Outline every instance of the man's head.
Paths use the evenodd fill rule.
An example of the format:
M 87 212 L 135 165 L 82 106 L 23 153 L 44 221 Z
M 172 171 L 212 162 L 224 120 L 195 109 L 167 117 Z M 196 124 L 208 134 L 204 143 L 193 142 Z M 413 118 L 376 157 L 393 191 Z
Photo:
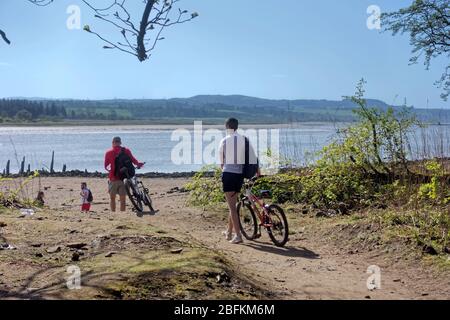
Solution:
M 87 188 L 87 183 L 86 182 L 82 182 L 81 185 L 81 189 L 83 189 Z
M 232 130 L 236 131 L 238 128 L 238 120 L 234 118 L 228 118 L 225 123 L 226 129 Z
M 113 148 L 115 146 L 121 146 L 121 138 L 117 136 L 118 137 L 114 137 L 112 141 Z

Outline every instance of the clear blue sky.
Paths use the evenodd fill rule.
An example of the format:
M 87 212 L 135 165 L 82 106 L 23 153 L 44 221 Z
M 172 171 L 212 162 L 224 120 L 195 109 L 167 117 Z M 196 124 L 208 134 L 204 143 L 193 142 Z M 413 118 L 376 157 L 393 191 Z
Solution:
M 0 41 L 0 97 L 31 97 L 101 99 L 106 98 L 158 98 L 185 97 L 201 94 L 241 94 L 269 98 L 341 99 L 343 95 L 353 94 L 356 81 L 363 77 L 368 81 L 367 97 L 381 99 L 389 103 L 401 104 L 406 96 L 408 104 L 426 108 L 428 98 L 430 107 L 446 107 L 450 104 L 439 99 L 440 91 L 432 85 L 440 76 L 446 62 L 444 56 L 434 62 L 428 72 L 422 64 L 408 66 L 411 49 L 407 37 L 394 37 L 366 27 L 367 7 L 372 4 L 378 5 L 387 12 L 408 5 L 413 0 L 348 0 L 344 1 L 326 0 L 290 0 L 280 1 L 258 0 L 180 0 L 183 8 L 198 12 L 200 16 L 192 22 L 169 29 L 163 35 L 167 38 L 160 43 L 150 60 L 140 63 L 135 57 L 115 51 L 102 49 L 103 43 L 92 35 L 80 30 L 68 30 L 66 8 L 72 4 L 79 4 L 82 10 L 82 25 L 87 24 L 107 35 L 116 35 L 117 31 L 94 19 L 91 11 L 78 0 L 58 0 L 50 6 L 42 8 L 34 6 L 23 0 L 0 0 L 0 29 L 5 30 L 13 43 L 10 47 Z M 128 0 L 129 5 L 142 8 L 142 1 Z

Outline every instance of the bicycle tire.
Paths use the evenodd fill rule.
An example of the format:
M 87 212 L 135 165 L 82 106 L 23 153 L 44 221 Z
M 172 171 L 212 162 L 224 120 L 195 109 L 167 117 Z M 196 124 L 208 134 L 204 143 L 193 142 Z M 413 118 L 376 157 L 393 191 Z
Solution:
M 144 186 L 143 197 L 144 204 L 148 206 L 151 212 L 153 212 L 155 211 L 152 205 L 152 201 L 147 189 Z
M 237 205 L 237 212 L 239 220 L 240 229 L 243 236 L 248 240 L 253 240 L 257 237 L 258 233 L 258 224 L 256 216 L 250 204 L 246 203 L 243 202 L 245 201 L 240 201 Z M 244 216 L 242 208 L 242 204 L 244 204 L 245 208 L 248 209 L 248 212 L 250 216 Z M 247 224 L 247 228 L 243 228 L 246 226 Z M 252 227 L 253 224 L 253 229 Z
M 126 180 L 125 185 L 126 190 L 128 197 L 130 200 L 135 210 L 139 212 L 143 212 L 143 209 L 142 200 L 139 198 L 138 193 L 135 189 L 133 184 L 128 180 Z
M 282 208 L 277 205 L 273 204 L 268 207 L 268 211 L 271 219 L 274 224 L 276 223 L 276 227 L 278 228 L 280 227 L 279 222 L 278 222 L 274 222 L 274 217 L 277 216 L 282 224 L 282 237 L 280 241 L 274 234 L 274 231 L 278 231 L 273 229 L 275 228 L 270 227 L 266 227 L 268 233 L 270 238 L 275 245 L 279 247 L 282 247 L 287 243 L 289 235 L 289 231 L 287 219 L 285 214 Z M 278 216 L 274 214 L 275 209 L 277 212 Z

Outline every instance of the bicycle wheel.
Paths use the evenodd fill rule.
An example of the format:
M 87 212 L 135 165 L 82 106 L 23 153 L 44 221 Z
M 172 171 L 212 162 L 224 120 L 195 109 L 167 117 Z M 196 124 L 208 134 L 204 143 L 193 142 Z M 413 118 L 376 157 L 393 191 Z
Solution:
M 243 202 L 245 201 L 240 201 L 237 205 L 237 211 L 239 219 L 240 228 L 243 235 L 247 240 L 253 240 L 257 237 L 258 229 L 258 225 L 256 216 L 250 204 Z
M 143 201 L 145 205 L 149 207 L 150 211 L 153 212 L 155 211 L 152 205 L 152 202 L 151 198 L 149 194 L 149 190 L 142 185 L 143 189 Z
M 286 217 L 282 208 L 277 205 L 273 204 L 269 206 L 268 211 L 270 219 L 270 223 L 272 224 L 272 227 L 267 227 L 267 231 L 273 243 L 277 246 L 281 247 L 285 245 L 288 240 L 289 231 L 288 230 L 288 225 Z
M 130 180 L 126 180 L 125 185 L 128 196 L 135 210 L 139 212 L 143 212 L 143 205 L 141 197 L 139 193 L 139 192 L 135 186 Z

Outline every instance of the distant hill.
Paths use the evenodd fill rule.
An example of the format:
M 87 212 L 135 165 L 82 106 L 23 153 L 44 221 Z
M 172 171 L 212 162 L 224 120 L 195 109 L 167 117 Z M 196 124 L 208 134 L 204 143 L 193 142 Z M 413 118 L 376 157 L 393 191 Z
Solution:
M 293 100 L 281 99 L 266 99 L 241 95 L 198 95 L 189 98 L 153 99 L 120 99 L 98 100 L 54 100 L 42 98 L 30 98 L 25 100 L 39 105 L 43 115 L 48 118 L 55 117 L 65 119 L 130 120 L 146 120 L 170 122 L 201 120 L 212 123 L 222 123 L 224 118 L 234 116 L 248 123 L 275 123 L 298 122 L 325 121 L 338 122 L 342 121 L 347 122 L 356 120 L 352 110 L 357 107 L 352 101 L 344 99 L 339 101 L 302 99 Z M 450 123 L 450 109 L 416 109 L 409 107 L 422 121 L 437 123 Z M 8 110 L 7 117 L 12 117 L 28 104 L 21 103 L 25 98 L 15 98 L 16 103 L 3 99 Z M 368 106 L 385 109 L 390 106 L 381 100 L 367 99 Z M 39 112 L 28 110 L 32 113 L 33 119 L 40 119 Z M 395 109 L 401 110 L 401 106 L 391 106 Z M 22 112 L 21 116 L 27 115 Z M 17 110 L 13 109 L 15 104 Z

